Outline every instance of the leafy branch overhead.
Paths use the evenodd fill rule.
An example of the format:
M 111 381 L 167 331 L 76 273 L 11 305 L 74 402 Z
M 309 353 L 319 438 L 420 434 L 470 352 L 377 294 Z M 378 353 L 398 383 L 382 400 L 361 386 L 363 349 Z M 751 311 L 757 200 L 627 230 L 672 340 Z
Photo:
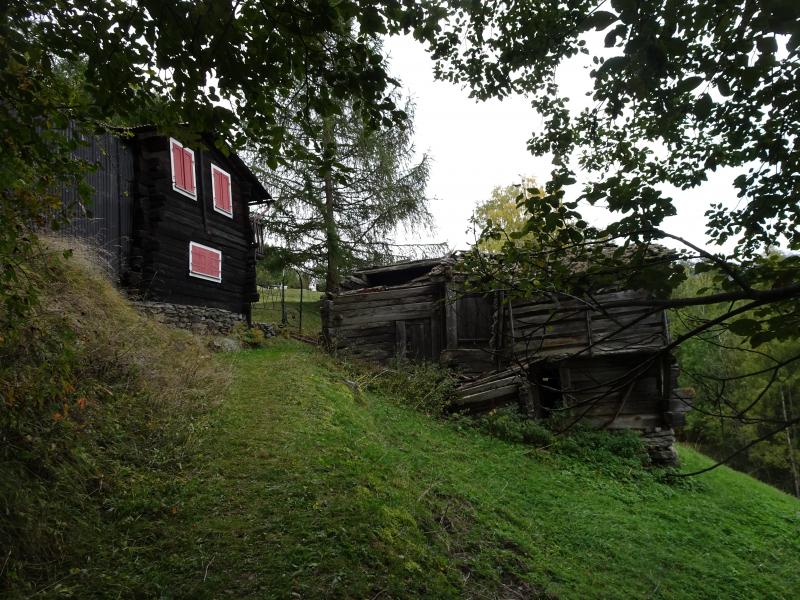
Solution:
M 792 252 L 800 250 L 800 151 L 797 133 L 800 129 L 800 5 L 790 1 L 709 3 L 703 2 L 613 0 L 608 3 L 581 1 L 565 4 L 496 2 L 461 4 L 433 45 L 438 77 L 466 85 L 479 100 L 525 93 L 543 118 L 543 127 L 533 134 L 528 146 L 535 155 L 552 157 L 553 169 L 542 198 L 531 203 L 528 228 L 554 238 L 553 248 L 583 253 L 608 264 L 606 241 L 643 247 L 664 240 L 683 245 L 682 257 L 699 260 L 698 270 L 711 269 L 717 274 L 712 292 L 743 300 L 771 296 L 770 308 L 754 318 L 762 325 L 748 329 L 752 341 L 759 344 L 782 318 L 783 330 L 800 331 L 796 299 L 800 290 L 791 283 L 800 280 L 800 265 L 792 254 L 764 256 L 765 249 L 778 245 Z M 701 240 L 683 240 L 663 231 L 665 219 L 676 214 L 675 200 L 682 191 L 701 186 L 713 171 L 725 169 L 736 190 L 737 198 L 715 198 L 705 216 L 709 242 L 733 248 L 728 253 L 700 251 Z M 590 105 L 574 112 L 558 86 L 556 71 L 566 61 L 582 54 L 592 58 Z M 684 277 L 666 264 L 649 266 L 651 289 L 663 292 L 677 287 Z M 583 204 L 606 206 L 617 219 L 599 230 L 586 227 L 580 211 Z M 629 264 L 627 251 L 620 251 L 617 269 L 624 270 Z M 520 265 L 514 249 L 509 247 L 508 262 Z M 632 256 L 642 258 L 647 252 L 638 249 Z M 780 317 L 764 314 L 768 310 L 780 312 Z

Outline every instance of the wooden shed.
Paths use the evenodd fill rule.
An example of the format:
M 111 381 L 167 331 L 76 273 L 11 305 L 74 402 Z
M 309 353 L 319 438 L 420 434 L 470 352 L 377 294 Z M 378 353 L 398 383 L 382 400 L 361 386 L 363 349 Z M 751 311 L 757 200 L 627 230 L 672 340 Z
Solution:
M 509 302 L 501 292 L 465 293 L 464 276 L 457 271 L 458 256 L 452 255 L 442 259 L 415 261 L 357 271 L 343 281 L 342 290 L 323 299 L 323 333 L 329 346 L 364 359 L 385 362 L 400 358 L 435 361 L 459 371 L 465 379 L 453 409 L 478 413 L 515 402 L 534 417 L 557 416 L 561 419 L 609 429 L 636 429 L 652 441 L 659 462 L 674 462 L 672 428 L 683 424 L 691 394 L 677 388 L 677 367 L 671 354 L 664 350 L 670 341 L 665 311 L 636 304 L 648 295 L 638 290 L 612 290 L 594 295 L 590 300 L 556 295 Z
M 249 207 L 270 201 L 270 194 L 236 154 L 222 152 L 216 148 L 212 136 L 204 136 L 201 144 L 162 135 L 154 127 L 144 126 L 120 132 L 109 132 L 92 137 L 80 152 L 99 167 L 86 178 L 94 190 L 88 207 L 77 203 L 74 189 L 63 190 L 64 203 L 72 210 L 72 221 L 66 231 L 95 243 L 106 251 L 114 276 L 121 285 L 143 300 L 174 304 L 222 309 L 249 318 L 250 303 L 257 300 L 255 273 L 256 236 Z

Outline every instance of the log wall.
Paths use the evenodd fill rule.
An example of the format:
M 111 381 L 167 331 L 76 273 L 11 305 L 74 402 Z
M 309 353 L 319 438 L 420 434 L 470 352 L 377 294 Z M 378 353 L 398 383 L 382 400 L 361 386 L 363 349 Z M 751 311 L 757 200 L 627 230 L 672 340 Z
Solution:
M 134 230 L 130 264 L 130 284 L 146 299 L 172 303 L 214 307 L 241 314 L 249 314 L 250 302 L 257 300 L 255 281 L 255 255 L 248 203 L 252 191 L 250 185 L 238 172 L 238 167 L 217 150 L 195 150 L 195 163 L 197 178 L 197 200 L 172 190 L 171 159 L 168 138 L 153 133 L 136 135 L 135 148 Z M 189 276 L 189 244 L 191 240 L 222 251 L 222 282 L 215 282 Z M 211 171 L 212 163 L 231 173 L 233 219 L 213 210 Z
M 443 331 L 442 320 L 443 308 L 441 283 L 424 283 L 407 285 L 385 286 L 349 291 L 334 296 L 332 300 L 322 301 L 323 333 L 331 346 L 359 358 L 381 362 L 397 357 L 432 360 L 437 359 L 443 345 Z
M 643 307 L 611 307 L 600 310 L 591 306 L 638 300 L 647 297 L 642 291 L 624 291 L 596 296 L 592 305 L 578 300 L 522 301 L 512 302 L 506 313 L 505 343 L 504 347 L 518 357 L 570 355 L 579 352 L 585 356 L 657 350 L 668 343 L 668 333 L 664 311 Z

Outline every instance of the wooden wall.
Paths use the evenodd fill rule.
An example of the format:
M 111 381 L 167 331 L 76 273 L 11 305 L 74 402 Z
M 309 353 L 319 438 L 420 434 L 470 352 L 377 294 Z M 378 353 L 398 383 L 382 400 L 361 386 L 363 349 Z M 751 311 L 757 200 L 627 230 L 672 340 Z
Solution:
M 59 231 L 60 235 L 75 236 L 98 248 L 114 280 L 119 281 L 129 268 L 129 255 L 132 232 L 132 216 L 134 165 L 133 153 L 130 146 L 116 136 L 107 133 L 86 138 L 86 145 L 78 148 L 75 155 L 97 165 L 97 169 L 86 175 L 85 180 L 94 190 L 87 205 L 80 203 L 75 187 L 66 187 L 61 190 L 62 202 L 70 222 Z M 72 129 L 68 129 L 68 135 L 79 135 Z
M 131 284 L 145 297 L 152 300 L 220 308 L 249 315 L 249 304 L 257 299 L 255 280 L 255 256 L 248 204 L 251 188 L 229 159 L 216 150 L 201 150 L 195 147 L 195 168 L 197 179 L 197 199 L 190 198 L 173 190 L 172 185 L 169 139 L 154 133 L 139 133 L 136 139 L 136 179 L 134 217 L 134 239 L 131 262 Z M 222 251 L 222 281 L 218 283 L 189 276 L 189 244 L 191 240 Z M 231 173 L 233 219 L 213 210 L 211 168 L 212 163 Z
M 568 360 L 557 365 L 561 388 L 562 413 L 579 419 L 585 424 L 610 429 L 634 429 L 647 431 L 662 426 L 670 394 L 674 385 L 670 378 L 670 365 L 661 356 L 643 353 Z
M 594 305 L 575 299 L 546 299 L 503 303 L 502 294 L 465 294 L 459 282 L 439 281 L 364 288 L 340 293 L 323 302 L 323 329 L 331 345 L 356 357 L 382 362 L 398 357 L 438 361 L 474 378 L 461 386 L 452 409 L 479 413 L 514 402 L 536 417 L 553 417 L 609 429 L 632 429 L 648 432 L 681 424 L 692 396 L 677 388 L 677 369 L 671 356 L 659 352 L 669 341 L 665 312 L 644 307 L 602 306 L 645 299 L 644 292 L 626 291 L 603 294 L 593 298 Z
M 675 425 L 681 419 L 668 411 L 679 413 L 689 409 L 684 401 L 682 409 L 678 407 L 681 391 L 675 389 L 677 374 L 670 361 L 670 357 L 651 353 L 631 353 L 587 358 L 546 361 L 534 364 L 528 372 L 517 367 L 512 367 L 466 384 L 461 387 L 453 408 L 473 412 L 481 412 L 504 405 L 518 404 L 530 414 L 539 417 L 556 417 L 567 422 L 573 421 L 599 428 L 651 431 L 658 427 Z
M 381 362 L 397 357 L 418 359 L 437 360 L 443 344 L 442 304 L 442 285 L 437 283 L 424 283 L 362 289 L 340 293 L 331 300 L 323 301 L 323 333 L 331 346 L 359 358 Z
M 585 356 L 655 350 L 669 343 L 664 311 L 643 307 L 618 307 L 601 310 L 590 308 L 588 304 L 579 300 L 560 300 L 517 301 L 504 308 L 504 318 L 506 322 L 504 347 L 516 356 L 539 356 L 569 355 L 579 351 Z M 646 298 L 645 293 L 637 291 L 623 291 L 598 295 L 593 300 L 598 304 L 617 303 Z

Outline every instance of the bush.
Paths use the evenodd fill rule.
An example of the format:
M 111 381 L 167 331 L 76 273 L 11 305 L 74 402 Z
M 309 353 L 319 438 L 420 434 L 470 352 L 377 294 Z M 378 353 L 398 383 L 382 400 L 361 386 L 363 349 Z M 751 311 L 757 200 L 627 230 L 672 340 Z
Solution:
M 267 339 L 264 333 L 261 329 L 253 327 L 247 327 L 243 322 L 235 326 L 231 334 L 246 348 L 260 348 L 265 346 L 267 342 Z
M 557 436 L 547 422 L 532 420 L 523 414 L 514 406 L 494 410 L 485 415 L 474 417 L 461 417 L 462 422 L 487 434 L 511 442 L 528 444 L 544 449 L 553 454 L 572 457 L 606 472 L 617 474 L 639 471 L 650 462 L 649 457 L 640 436 L 634 431 L 615 431 L 599 430 L 576 426 Z
M 551 430 L 541 422 L 532 420 L 521 414 L 515 406 L 491 411 L 486 415 L 474 419 L 474 423 L 479 429 L 488 434 L 507 441 L 530 444 L 540 447 L 551 445 L 555 439 Z
M 451 371 L 436 364 L 427 362 L 417 363 L 398 361 L 390 368 L 362 375 L 360 383 L 366 387 L 382 392 L 402 403 L 431 416 L 443 415 L 455 395 L 457 380 Z

